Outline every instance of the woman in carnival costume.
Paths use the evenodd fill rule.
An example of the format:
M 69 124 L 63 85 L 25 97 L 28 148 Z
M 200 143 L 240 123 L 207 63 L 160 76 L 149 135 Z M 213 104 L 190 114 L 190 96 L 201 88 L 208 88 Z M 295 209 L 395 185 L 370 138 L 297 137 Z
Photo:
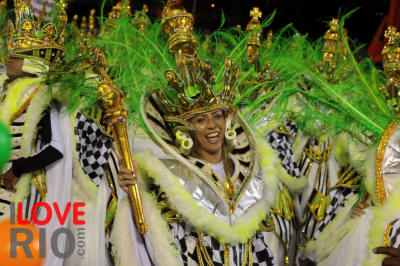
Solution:
M 307 119 L 296 120 L 296 113 L 301 111 L 307 99 L 299 94 L 291 96 L 290 88 L 295 87 L 299 92 L 313 89 L 308 87 L 308 78 L 303 70 L 293 73 L 293 69 L 285 67 L 286 60 L 304 60 L 305 64 L 320 72 L 327 81 L 331 82 L 343 75 L 348 75 L 349 69 L 345 54 L 347 50 L 339 36 L 339 27 L 338 20 L 332 20 L 330 24 L 331 28 L 325 35 L 323 44 L 318 41 L 315 47 L 308 42 L 305 36 L 301 36 L 289 25 L 281 30 L 274 36 L 269 31 L 267 40 L 261 45 L 262 27 L 258 21 L 259 10 L 255 7 L 250 13 L 253 17 L 247 27 L 247 36 L 243 36 L 233 42 L 233 37 L 220 34 L 223 39 L 235 47 L 239 51 L 246 51 L 246 61 L 241 63 L 246 71 L 242 76 L 246 77 L 241 83 L 240 98 L 237 102 L 252 102 L 248 105 L 244 105 L 243 112 L 246 118 L 256 124 L 256 129 L 263 134 L 278 153 L 283 165 L 289 173 L 295 176 L 305 175 L 309 182 L 308 187 L 304 188 L 301 196 L 294 198 L 296 209 L 295 213 L 299 215 L 300 226 L 298 242 L 301 246 L 318 237 L 319 233 L 332 221 L 346 200 L 358 193 L 360 186 L 360 178 L 350 166 L 343 167 L 347 162 L 338 162 L 335 153 L 334 139 L 327 134 L 323 134 L 323 128 L 314 125 L 317 129 L 303 132 L 303 125 Z M 291 115 L 285 116 L 280 116 L 281 110 Z M 325 53 L 321 61 L 320 48 Z M 296 159 L 291 151 L 292 145 L 296 155 Z M 247 49 L 243 48 L 243 43 L 247 43 Z
M 247 264 L 260 265 L 281 265 L 293 262 L 275 231 L 284 231 L 286 224 L 275 218 L 274 211 L 283 180 L 295 179 L 287 174 L 275 152 L 262 138 L 256 138 L 247 124 L 233 105 L 233 91 L 238 81 L 239 69 L 229 57 L 221 65 L 221 81 L 216 81 L 209 62 L 200 60 L 197 56 L 198 42 L 192 33 L 193 17 L 174 1 L 169 1 L 163 12 L 162 27 L 169 36 L 169 50 L 175 57 L 177 64 L 177 72 L 169 70 L 165 73 L 169 88 L 163 90 L 159 89 L 146 94 L 137 104 L 143 128 L 158 147 L 153 147 L 152 151 L 141 151 L 140 142 L 135 140 L 135 156 L 139 172 L 139 182 L 143 198 L 143 209 L 148 225 L 148 232 L 144 238 L 135 238 L 118 254 L 120 263 L 137 261 L 140 266 L 151 262 L 158 265 L 231 265 Z M 127 221 L 129 206 L 127 201 L 122 201 L 116 215 L 116 222 L 122 225 L 122 221 Z M 126 190 L 125 182 L 133 177 L 125 174 L 120 184 Z M 146 86 L 155 81 L 145 82 L 145 76 L 142 84 L 139 79 L 137 83 Z M 130 231 L 135 230 L 134 225 L 130 223 Z M 219 94 L 215 92 L 219 86 Z
M 115 259 L 118 255 L 120 249 L 124 248 L 125 243 L 117 240 L 126 238 L 127 234 L 117 229 L 121 226 L 115 224 L 115 216 L 121 199 L 128 198 L 126 193 L 119 187 L 120 178 L 131 171 L 124 167 L 122 159 L 126 159 L 121 151 L 120 146 L 130 149 L 129 141 L 123 141 L 129 137 L 120 135 L 119 126 L 125 127 L 125 116 L 113 117 L 115 113 L 124 114 L 124 92 L 119 90 L 113 82 L 107 72 L 109 68 L 107 57 L 113 63 L 115 58 L 121 58 L 121 50 L 108 50 L 99 43 L 97 32 L 102 35 L 102 39 L 120 41 L 118 25 L 127 25 L 131 33 L 138 25 L 134 23 L 141 19 L 148 21 L 148 17 L 131 16 L 129 6 L 119 1 L 112 9 L 104 22 L 102 30 L 96 31 L 94 12 L 89 15 L 89 25 L 84 18 L 78 30 L 76 26 L 77 17 L 71 25 L 71 32 L 69 41 L 71 53 L 66 69 L 53 78 L 53 82 L 64 84 L 62 90 L 71 91 L 71 101 L 69 106 L 70 116 L 70 123 L 68 130 L 72 131 L 73 154 L 73 176 L 71 198 L 74 202 L 85 202 L 84 225 L 74 225 L 71 220 L 69 226 L 77 236 L 84 234 L 86 244 L 83 252 L 76 252 L 66 259 L 65 265 L 120 265 L 120 261 Z M 118 76 L 118 65 L 113 70 L 109 71 L 111 76 Z M 99 47 L 109 52 L 107 56 L 95 47 Z M 135 185 L 136 181 L 129 181 L 127 185 Z M 124 223 L 132 219 L 130 215 Z
M 310 242 L 303 251 L 303 256 L 307 257 L 319 265 L 397 265 L 399 259 L 398 208 L 398 183 L 396 163 L 398 142 L 397 137 L 397 123 L 398 101 L 397 97 L 398 85 L 398 62 L 399 50 L 395 44 L 399 37 L 395 28 L 389 27 L 385 35 L 389 40 L 383 51 L 384 65 L 387 79 L 386 88 L 381 85 L 384 81 L 382 73 L 374 67 L 368 59 L 357 63 L 353 54 L 349 52 L 349 57 L 352 63 L 354 74 L 343 78 L 341 83 L 331 84 L 324 82 L 319 73 L 313 72 L 306 67 L 314 90 L 303 94 L 311 103 L 303 108 L 303 113 L 298 115 L 304 118 L 317 120 L 328 128 L 340 133 L 337 138 L 341 161 L 347 161 L 363 176 L 362 181 L 364 187 L 358 197 L 352 197 L 337 214 L 337 218 L 326 227 L 317 240 Z M 304 64 L 297 62 L 288 62 L 294 69 L 303 68 Z M 330 112 L 321 112 L 316 106 L 322 106 Z M 388 258 L 374 253 L 390 255 Z
M 68 120 L 60 115 L 62 107 L 54 101 L 55 95 L 47 82 L 49 68 L 56 68 L 63 53 L 64 31 L 67 18 L 64 9 L 64 3 L 61 1 L 56 4 L 55 23 L 42 25 L 34 19 L 30 1 L 14 1 L 15 23 L 9 22 L 7 43 L 9 56 L 6 60 L 7 71 L 2 78 L 2 83 L 0 117 L 2 122 L 8 125 L 12 134 L 13 148 L 10 162 L 5 166 L 1 175 L 1 185 L 0 194 L 1 200 L 0 215 L 4 218 L 9 216 L 9 206 L 11 202 L 23 202 L 22 214 L 24 219 L 32 220 L 31 212 L 33 205 L 40 201 L 45 201 L 51 205 L 56 201 L 62 211 L 66 206 L 69 201 L 71 173 L 71 161 L 68 155 L 70 146 L 67 141 L 69 137 L 68 132 L 61 132 L 61 127 Z M 50 243 L 53 232 L 61 226 L 54 214 L 52 219 L 46 226 L 46 240 Z M 62 265 L 63 259 L 49 251 L 45 263 L 47 265 Z M 59 251 L 63 254 L 65 246 L 65 238 L 61 237 L 57 240 Z M 47 212 L 40 208 L 36 212 L 37 219 L 45 220 Z

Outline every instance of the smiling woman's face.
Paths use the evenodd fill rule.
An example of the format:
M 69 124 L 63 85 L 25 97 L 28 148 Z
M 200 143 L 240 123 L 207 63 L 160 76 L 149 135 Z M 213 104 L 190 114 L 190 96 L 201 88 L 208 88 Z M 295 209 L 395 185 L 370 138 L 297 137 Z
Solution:
M 195 145 L 198 153 L 201 155 L 205 153 L 211 155 L 222 153 L 222 149 L 224 141 L 225 127 L 226 126 L 224 112 L 220 109 L 215 110 L 199 114 L 193 117 L 190 121 L 194 126 L 195 130 L 193 134 Z

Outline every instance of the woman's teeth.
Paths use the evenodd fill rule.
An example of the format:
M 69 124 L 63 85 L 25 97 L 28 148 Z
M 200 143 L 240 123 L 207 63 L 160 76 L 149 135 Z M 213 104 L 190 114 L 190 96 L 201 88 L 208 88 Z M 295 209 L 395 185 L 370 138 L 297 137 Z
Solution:
M 213 133 L 206 135 L 206 137 L 209 143 L 211 144 L 215 144 L 219 142 L 219 133 L 217 132 L 218 133 Z

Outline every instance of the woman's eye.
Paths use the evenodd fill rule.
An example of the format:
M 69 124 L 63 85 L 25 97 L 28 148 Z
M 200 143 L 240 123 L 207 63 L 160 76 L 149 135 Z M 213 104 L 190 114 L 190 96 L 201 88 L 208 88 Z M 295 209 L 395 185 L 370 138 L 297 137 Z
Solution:
M 201 123 L 205 122 L 205 118 L 201 117 L 199 118 L 197 118 L 196 121 L 197 123 Z
M 221 119 L 223 117 L 221 113 L 216 113 L 215 115 L 214 113 L 214 118 L 217 119 Z

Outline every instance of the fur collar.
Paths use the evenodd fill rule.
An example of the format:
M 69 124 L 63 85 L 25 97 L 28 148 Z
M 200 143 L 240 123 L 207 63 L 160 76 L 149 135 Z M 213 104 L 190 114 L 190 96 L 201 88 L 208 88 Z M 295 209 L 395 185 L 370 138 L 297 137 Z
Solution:
M 177 177 L 173 175 L 169 169 L 149 151 L 136 154 L 135 159 L 137 162 L 143 183 L 147 183 L 151 177 L 158 186 L 167 194 L 171 206 L 186 220 L 194 227 L 216 238 L 222 243 L 243 243 L 252 237 L 259 228 L 259 224 L 268 214 L 274 202 L 277 195 L 280 176 L 286 174 L 282 168 L 274 150 L 261 139 L 259 142 L 261 172 L 264 183 L 264 194 L 262 198 L 231 226 L 227 223 L 215 217 L 200 206 L 184 188 Z

